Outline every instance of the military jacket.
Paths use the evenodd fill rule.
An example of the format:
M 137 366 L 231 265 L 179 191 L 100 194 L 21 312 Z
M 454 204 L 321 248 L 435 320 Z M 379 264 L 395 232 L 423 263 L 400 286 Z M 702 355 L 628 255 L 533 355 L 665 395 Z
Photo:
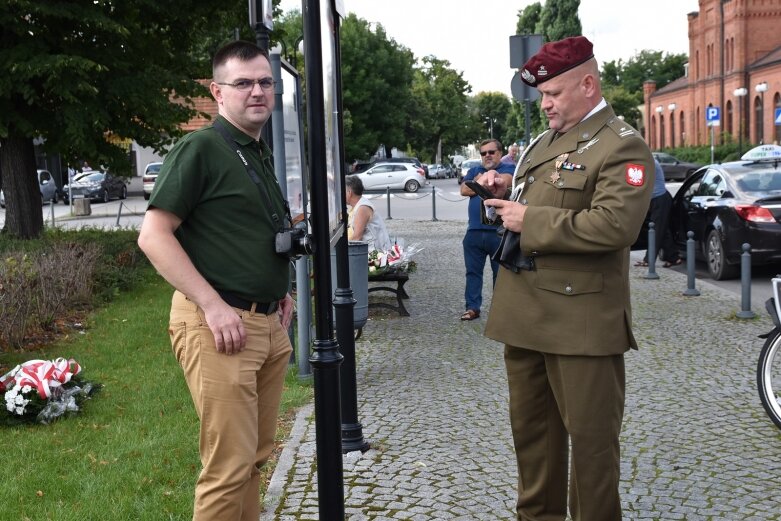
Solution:
M 638 132 L 616 116 L 611 107 L 607 106 L 558 137 L 550 130 L 533 146 L 519 164 L 514 175 L 514 198 L 527 206 L 520 241 L 524 255 L 533 256 L 535 270 L 515 272 L 500 268 L 485 333 L 489 337 L 509 345 L 551 353 L 571 355 L 604 355 L 619 354 L 637 346 L 632 333 L 629 282 L 629 246 L 635 242 L 647 212 L 653 187 L 654 163 L 650 150 Z

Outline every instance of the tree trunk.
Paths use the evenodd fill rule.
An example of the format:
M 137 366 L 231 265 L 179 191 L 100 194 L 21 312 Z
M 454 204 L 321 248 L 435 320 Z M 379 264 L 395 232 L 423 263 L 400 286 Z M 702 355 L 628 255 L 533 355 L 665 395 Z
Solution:
M 3 173 L 3 189 L 6 206 L 6 215 L 4 231 L 13 236 L 23 239 L 30 239 L 39 237 L 43 230 L 43 218 L 41 194 L 37 176 L 34 147 L 31 139 L 10 137 L 0 139 L 0 169 Z

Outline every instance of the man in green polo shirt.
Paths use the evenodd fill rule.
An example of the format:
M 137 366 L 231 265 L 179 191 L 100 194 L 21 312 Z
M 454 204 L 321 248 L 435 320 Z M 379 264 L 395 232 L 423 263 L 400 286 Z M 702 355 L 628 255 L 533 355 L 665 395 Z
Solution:
M 199 449 L 203 467 L 196 484 L 193 520 L 256 521 L 260 516 L 259 471 L 272 452 L 283 382 L 292 349 L 286 332 L 291 320 L 294 303 L 287 291 L 289 283 L 289 259 L 274 252 L 279 219 L 285 217 L 285 204 L 274 174 L 271 151 L 259 136 L 274 107 L 274 83 L 267 53 L 251 43 L 235 41 L 220 49 L 213 58 L 213 80 L 209 87 L 219 106 L 219 116 L 213 125 L 188 134 L 167 155 L 149 202 L 138 243 L 160 274 L 175 288 L 170 315 L 169 332 L 173 350 L 183 372 L 201 423 Z

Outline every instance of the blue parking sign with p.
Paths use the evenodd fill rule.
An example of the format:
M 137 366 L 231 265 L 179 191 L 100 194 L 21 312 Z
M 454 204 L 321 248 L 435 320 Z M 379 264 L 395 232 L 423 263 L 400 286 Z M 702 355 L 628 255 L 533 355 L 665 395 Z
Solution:
M 776 109 L 775 107 L 774 121 L 776 126 L 781 126 L 781 108 L 777 107 Z
M 720 107 L 711 106 L 706 109 L 706 120 L 707 126 L 720 126 Z

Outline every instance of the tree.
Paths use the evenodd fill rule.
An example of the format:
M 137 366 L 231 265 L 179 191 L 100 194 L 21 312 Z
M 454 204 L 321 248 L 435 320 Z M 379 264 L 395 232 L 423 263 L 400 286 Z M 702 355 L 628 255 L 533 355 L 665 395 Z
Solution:
M 603 84 L 623 87 L 627 92 L 640 94 L 638 98 L 642 101 L 643 83 L 648 80 L 655 80 L 658 88 L 662 88 L 674 80 L 684 75 L 684 66 L 688 59 L 687 54 L 673 54 L 650 50 L 642 50 L 632 57 L 625 63 L 621 60 L 608 62 L 604 64 L 601 76 Z
M 413 101 L 409 120 L 408 133 L 413 148 L 420 157 L 432 161 L 436 158 L 441 147 L 448 150 L 462 143 L 465 138 L 468 118 L 467 105 L 468 93 L 472 91 L 467 81 L 463 79 L 462 73 L 450 68 L 450 61 L 437 59 L 433 56 L 426 56 L 421 61 L 421 65 L 415 72 L 413 82 Z
M 401 148 L 406 144 L 405 132 L 411 96 L 414 56 L 410 50 L 389 39 L 382 25 L 376 24 L 373 31 L 368 22 L 351 13 L 343 22 L 341 29 L 341 47 L 345 152 L 346 158 L 368 158 L 377 148 L 379 144 L 384 144 L 386 149 L 395 144 Z
M 500 140 L 503 146 L 508 139 L 506 121 L 511 109 L 511 104 L 507 96 L 499 92 L 480 92 L 475 97 L 475 102 L 477 110 L 475 116 L 482 130 L 478 141 L 489 138 L 491 131 L 491 124 L 493 127 L 493 137 Z M 509 137 L 510 142 L 514 141 L 515 137 Z
M 541 11 L 539 20 L 537 24 L 535 33 L 544 35 L 544 40 L 548 42 L 582 34 L 582 26 L 578 16 L 578 12 L 580 0 L 547 0 Z
M 519 11 L 518 16 L 518 20 L 516 28 L 516 34 L 522 35 L 539 34 L 535 32 L 540 21 L 542 7 L 539 2 L 536 2 Z
M 195 81 L 205 66 L 191 50 L 203 39 L 222 5 L 206 0 L 180 0 L 174 9 L 166 2 L 100 0 L 90 1 L 49 0 L 45 2 L 14 0 L 0 4 L 0 24 L 3 28 L 0 50 L 0 162 L 7 205 L 6 230 L 15 237 L 30 238 L 39 236 L 43 228 L 35 169 L 32 139 L 41 139 L 46 150 L 61 153 L 67 160 L 84 159 L 95 165 L 104 165 L 118 173 L 128 173 L 131 165 L 126 151 L 116 143 L 117 138 L 133 138 L 141 145 L 161 150 L 181 134 L 179 127 L 196 113 L 189 104 L 193 96 L 207 95 L 206 89 Z

